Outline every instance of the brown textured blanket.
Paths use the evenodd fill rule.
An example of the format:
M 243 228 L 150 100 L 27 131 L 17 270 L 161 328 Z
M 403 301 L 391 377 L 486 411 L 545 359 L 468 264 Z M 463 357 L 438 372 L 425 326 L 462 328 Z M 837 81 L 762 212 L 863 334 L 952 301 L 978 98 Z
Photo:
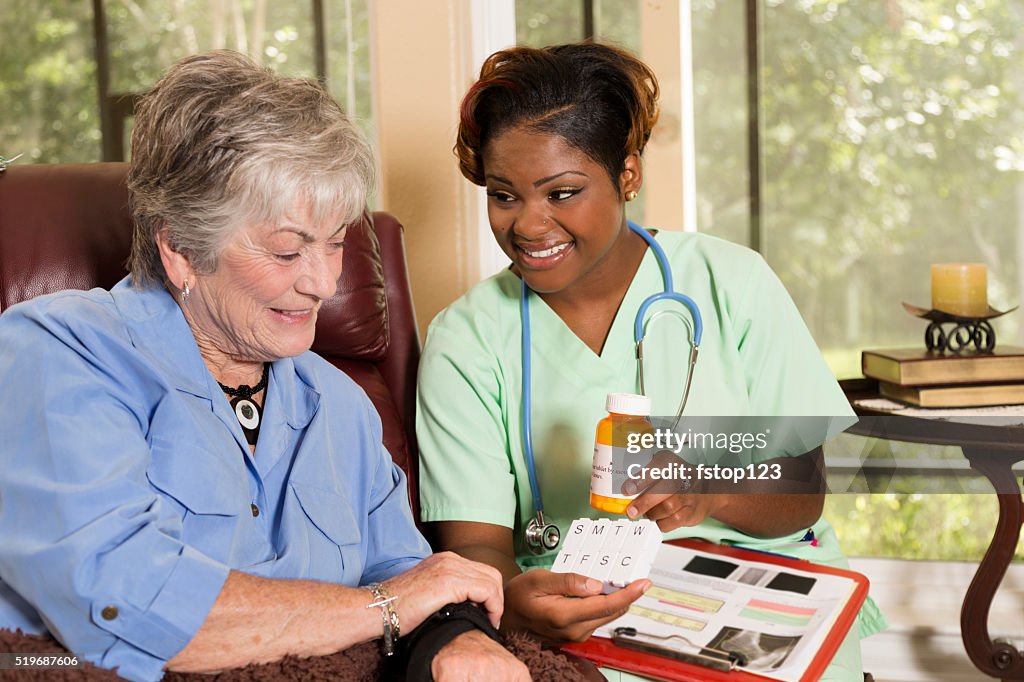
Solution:
M 169 682 L 265 682 L 300 681 L 305 682 L 334 681 L 349 682 L 398 679 L 394 673 L 386 670 L 377 643 L 369 642 L 329 656 L 306 658 L 289 657 L 274 663 L 250 666 L 213 675 L 177 673 L 168 673 L 163 679 Z M 525 634 L 516 634 L 506 638 L 506 647 L 528 666 L 535 681 L 568 682 L 605 679 L 593 665 L 583 660 L 542 648 L 537 641 Z M 0 670 L 0 680 L 55 682 L 115 682 L 122 679 L 113 672 L 85 663 L 81 668 Z M 67 650 L 52 637 L 29 635 L 0 628 L 0 653 L 66 654 Z

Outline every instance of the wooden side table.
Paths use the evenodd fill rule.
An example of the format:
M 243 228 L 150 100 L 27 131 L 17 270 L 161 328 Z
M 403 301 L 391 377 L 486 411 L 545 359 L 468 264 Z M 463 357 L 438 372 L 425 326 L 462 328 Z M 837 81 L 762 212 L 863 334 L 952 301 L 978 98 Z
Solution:
M 947 420 L 895 415 L 859 408 L 855 401 L 878 396 L 877 382 L 870 380 L 849 380 L 840 382 L 849 400 L 859 415 L 872 418 L 861 420 L 847 431 L 858 435 L 924 444 L 959 446 L 971 467 L 991 481 L 998 500 L 998 520 L 989 546 L 965 595 L 961 611 L 961 634 L 967 654 L 976 668 L 985 674 L 1001 680 L 1024 680 L 1024 655 L 1009 643 L 992 641 L 988 629 L 988 617 L 994 597 L 1014 555 L 1024 521 L 1024 505 L 1019 484 L 1011 468 L 1024 459 L 1024 426 L 966 423 Z

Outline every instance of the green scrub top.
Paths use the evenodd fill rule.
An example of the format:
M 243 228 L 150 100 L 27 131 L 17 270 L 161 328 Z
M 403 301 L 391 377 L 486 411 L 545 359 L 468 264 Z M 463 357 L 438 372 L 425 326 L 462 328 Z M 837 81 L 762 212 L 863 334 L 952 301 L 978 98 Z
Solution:
M 556 552 L 534 557 L 525 547 L 522 531 L 534 514 L 522 438 L 520 280 L 508 269 L 480 283 L 438 315 L 429 327 L 418 379 L 417 430 L 421 460 L 419 478 L 422 521 L 479 521 L 512 528 L 518 562 L 525 568 L 551 565 Z M 849 426 L 852 410 L 785 289 L 759 254 L 730 242 L 699 233 L 660 232 L 657 237 L 671 263 L 675 290 L 694 299 L 703 315 L 703 335 L 685 415 L 824 416 L 830 433 Z M 664 289 L 655 253 L 648 250 L 625 296 L 599 356 L 586 346 L 537 295 L 530 294 L 533 446 L 546 519 L 565 530 L 576 517 L 612 517 L 589 506 L 589 490 L 596 424 L 606 415 L 605 400 L 608 392 L 639 393 L 633 329 L 635 313 L 646 297 Z M 645 345 L 645 382 L 655 415 L 675 415 L 681 397 L 690 351 L 692 318 L 682 303 L 660 302 L 647 315 L 666 310 L 649 328 Z M 831 527 L 822 518 L 814 527 L 817 545 L 799 542 L 806 531 L 775 539 L 754 538 L 710 518 L 695 527 L 677 529 L 665 537 L 694 537 L 774 551 L 842 567 L 845 561 Z M 871 603 L 862 614 L 861 636 L 884 628 L 884 620 Z

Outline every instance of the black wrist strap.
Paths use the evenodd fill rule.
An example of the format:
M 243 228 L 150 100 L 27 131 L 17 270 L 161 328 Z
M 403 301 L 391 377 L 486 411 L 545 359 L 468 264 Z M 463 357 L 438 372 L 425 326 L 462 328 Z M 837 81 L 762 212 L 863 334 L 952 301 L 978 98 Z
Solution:
M 407 663 L 406 682 L 432 682 L 431 666 L 434 657 L 444 646 L 460 635 L 473 630 L 481 631 L 493 640 L 500 642 L 501 636 L 491 623 L 485 611 L 480 607 L 470 602 L 448 604 L 433 614 L 402 640 L 405 649 Z

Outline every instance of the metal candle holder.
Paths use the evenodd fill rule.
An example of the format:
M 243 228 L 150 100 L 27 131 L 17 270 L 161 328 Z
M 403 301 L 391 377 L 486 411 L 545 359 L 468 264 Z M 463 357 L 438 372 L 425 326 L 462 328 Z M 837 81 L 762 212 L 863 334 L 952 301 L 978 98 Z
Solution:
M 978 352 L 990 352 L 994 349 L 996 342 L 995 332 L 989 321 L 1013 311 L 1016 307 L 1003 311 L 999 311 L 989 306 L 985 315 L 974 317 L 961 316 L 934 309 L 925 309 L 903 302 L 903 306 L 910 314 L 930 321 L 924 335 L 925 345 L 929 351 L 959 354 L 967 350 L 973 345 Z M 952 324 L 952 329 L 946 333 L 943 324 Z

